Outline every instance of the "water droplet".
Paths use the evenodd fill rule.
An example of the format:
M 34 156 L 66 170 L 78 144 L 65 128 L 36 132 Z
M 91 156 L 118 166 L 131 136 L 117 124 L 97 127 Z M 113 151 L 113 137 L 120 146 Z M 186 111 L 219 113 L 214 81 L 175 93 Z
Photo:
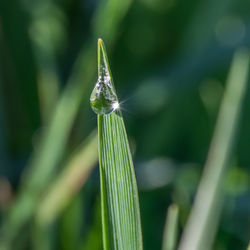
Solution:
M 110 76 L 107 68 L 105 67 L 101 67 L 97 81 L 90 97 L 90 102 L 92 109 L 96 114 L 103 115 L 109 114 L 113 112 L 115 110 L 119 108 L 119 105 L 115 91 L 111 82 Z

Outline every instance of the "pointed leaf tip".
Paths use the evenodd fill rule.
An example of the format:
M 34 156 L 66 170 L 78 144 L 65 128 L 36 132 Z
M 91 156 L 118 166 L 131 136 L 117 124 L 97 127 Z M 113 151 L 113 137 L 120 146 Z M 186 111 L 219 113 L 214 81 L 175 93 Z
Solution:
M 119 104 L 118 100 L 112 80 L 111 74 L 105 49 L 104 45 L 103 40 L 99 38 L 98 41 L 98 79 L 90 97 L 90 103 L 93 110 L 96 114 L 100 115 L 104 115 L 109 114 L 118 109 L 119 108 Z
M 98 40 L 98 49 L 99 53 L 105 54 L 103 53 L 105 53 L 104 50 L 105 52 L 104 47 L 104 43 L 102 39 L 100 37 Z
M 111 75 L 110 69 L 107 56 L 105 46 L 103 40 L 99 38 L 98 41 L 98 74 L 99 76 L 104 69 L 109 75 Z
M 103 41 L 100 37 L 98 40 L 98 45 L 100 46 L 103 42 Z
M 97 50 L 98 52 L 98 75 L 100 75 L 101 69 L 101 67 L 106 67 L 105 54 L 104 49 L 103 45 L 104 46 L 103 40 L 100 37 L 98 40 Z

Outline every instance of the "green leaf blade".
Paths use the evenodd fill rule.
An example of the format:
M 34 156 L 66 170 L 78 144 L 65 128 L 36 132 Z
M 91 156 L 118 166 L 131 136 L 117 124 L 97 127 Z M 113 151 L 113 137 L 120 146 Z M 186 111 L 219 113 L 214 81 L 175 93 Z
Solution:
M 178 226 L 179 208 L 176 204 L 173 204 L 168 207 L 168 208 L 165 227 L 164 228 L 163 241 L 162 250 L 172 250 L 176 249 L 177 236 Z
M 230 167 L 233 155 L 234 155 L 234 148 L 238 135 L 238 128 L 240 120 L 241 111 L 243 107 L 243 102 L 247 87 L 249 74 L 250 56 L 248 49 L 240 48 L 235 53 L 230 70 L 224 95 L 218 115 L 214 133 L 203 172 L 191 212 L 187 221 L 178 250 L 198 250 L 202 249 L 206 250 L 211 249 L 218 225 L 220 215 L 223 207 L 224 195 L 223 185 L 227 169 Z
M 142 239 L 139 203 L 137 187 L 131 153 L 129 147 L 127 136 L 122 116 L 122 115 L 119 109 L 107 115 L 98 115 L 99 152 L 101 187 L 102 207 L 103 229 L 103 233 L 104 249 L 124 249 L 138 250 L 142 249 Z M 101 40 L 97 41 L 99 46 L 98 53 L 99 62 L 103 62 L 104 66 L 99 64 L 98 68 L 102 67 L 106 67 L 110 74 L 112 85 L 113 84 L 105 50 Z M 100 60 L 100 56 L 106 60 Z

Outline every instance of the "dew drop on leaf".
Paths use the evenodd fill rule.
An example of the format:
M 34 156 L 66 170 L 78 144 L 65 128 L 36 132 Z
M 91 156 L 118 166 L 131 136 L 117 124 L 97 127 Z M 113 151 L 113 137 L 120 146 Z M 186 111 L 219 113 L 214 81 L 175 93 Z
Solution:
M 115 110 L 119 108 L 119 105 L 115 91 L 111 82 L 110 76 L 108 71 L 106 67 L 101 67 L 97 82 L 96 83 L 94 88 L 90 97 L 90 102 L 92 109 L 96 114 L 100 115 L 104 115 L 112 113 Z

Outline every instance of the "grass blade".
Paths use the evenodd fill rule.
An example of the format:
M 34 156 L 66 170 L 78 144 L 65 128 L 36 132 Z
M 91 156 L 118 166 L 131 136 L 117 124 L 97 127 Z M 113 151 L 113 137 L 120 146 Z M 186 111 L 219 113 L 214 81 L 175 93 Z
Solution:
M 46 250 L 52 249 L 53 238 L 52 234 L 54 230 L 54 226 L 53 222 L 59 217 L 64 209 L 65 209 L 72 199 L 76 199 L 76 195 L 85 183 L 97 162 L 98 157 L 97 146 L 97 131 L 94 131 L 70 158 L 67 163 L 62 172 L 44 193 L 44 196 L 37 207 L 33 224 L 32 232 L 33 248 L 37 250 L 41 249 Z M 76 227 L 73 231 L 72 228 L 67 230 L 72 234 L 68 234 L 67 241 L 71 235 L 75 235 Z M 79 213 L 83 212 L 81 207 Z M 79 222 L 79 217 L 75 219 Z
M 138 250 L 142 249 L 142 238 L 139 205 L 137 186 L 135 177 L 133 164 L 128 142 L 125 128 L 121 112 L 118 108 L 117 110 L 107 115 L 98 115 L 99 152 L 100 173 L 101 183 L 102 216 L 103 232 L 103 239 L 104 249 L 108 250 L 117 249 L 125 249 Z M 112 78 L 105 49 L 102 40 L 99 38 L 98 45 L 98 74 L 104 68 L 110 77 L 111 83 L 113 86 Z
M 63 209 L 79 190 L 83 186 L 96 163 L 98 158 L 97 147 L 97 135 L 96 131 L 90 135 L 86 142 L 84 142 L 77 152 L 72 156 L 61 174 L 51 186 L 46 193 L 47 193 L 40 203 L 37 210 L 36 217 L 38 223 L 43 226 L 47 226 L 55 220 Z
M 225 173 L 225 170 L 229 163 L 231 156 L 233 143 L 236 138 L 236 130 L 239 119 L 243 98 L 246 91 L 249 65 L 249 52 L 243 49 L 236 52 L 232 65 L 229 76 L 226 89 L 219 113 L 215 130 L 205 167 L 191 213 L 184 231 L 179 250 L 189 250 L 210 249 L 216 229 L 222 204 L 222 185 Z
M 178 225 L 178 221 L 179 209 L 177 205 L 173 204 L 169 206 L 167 213 L 166 223 L 165 225 L 163 237 L 163 243 L 162 250 L 174 250 L 176 245 L 177 231 Z

